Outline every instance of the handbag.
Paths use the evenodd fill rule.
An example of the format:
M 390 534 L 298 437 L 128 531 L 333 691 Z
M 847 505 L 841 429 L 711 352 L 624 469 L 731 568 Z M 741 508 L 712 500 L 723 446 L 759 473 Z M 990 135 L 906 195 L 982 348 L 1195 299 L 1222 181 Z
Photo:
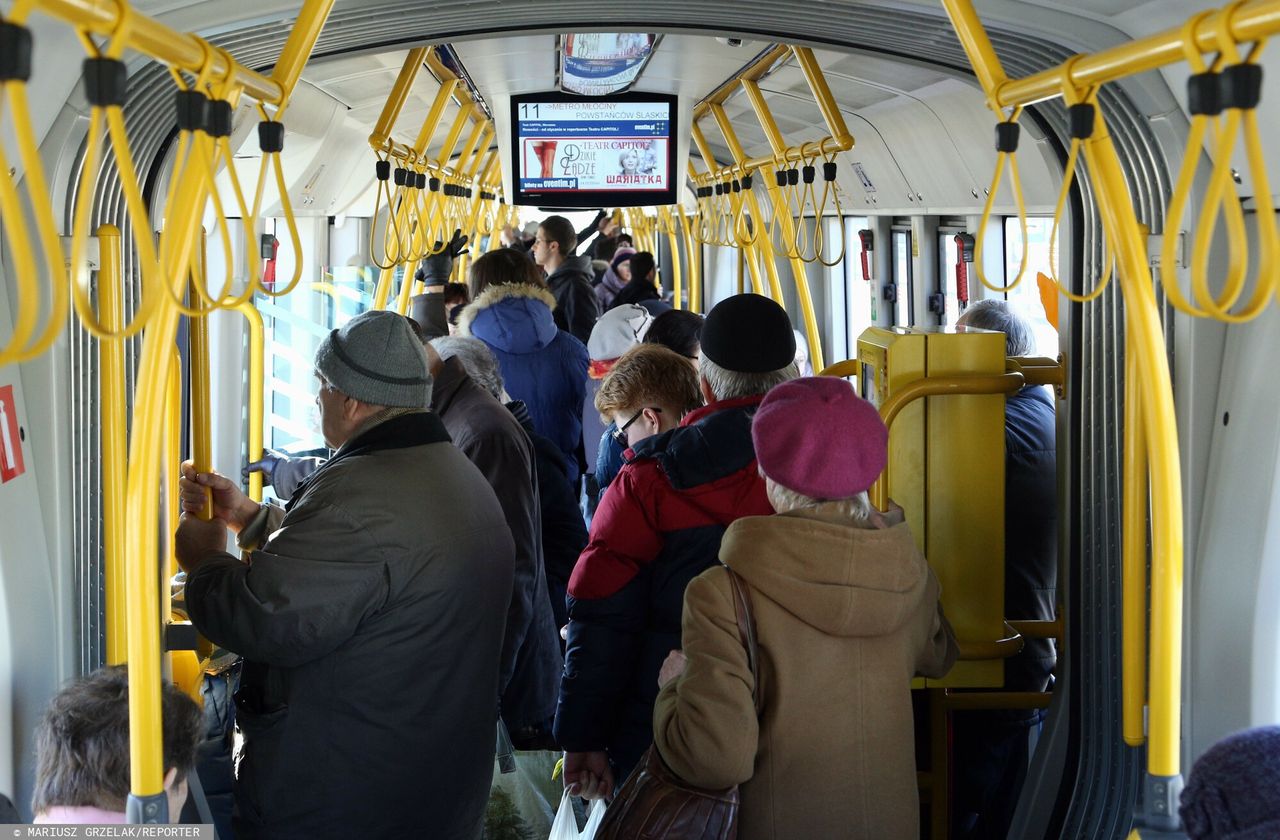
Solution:
M 596 840 L 630 840 L 637 837 L 646 840 L 736 840 L 739 796 L 738 786 L 723 790 L 704 790 L 687 784 L 666 766 L 655 746 L 651 745 L 636 768 L 628 777 L 611 803 L 595 836 Z M 760 712 L 760 695 L 758 689 L 758 652 L 749 589 L 732 570 L 725 566 L 730 579 L 739 635 L 748 656 L 748 664 L 753 677 L 753 698 L 757 718 Z

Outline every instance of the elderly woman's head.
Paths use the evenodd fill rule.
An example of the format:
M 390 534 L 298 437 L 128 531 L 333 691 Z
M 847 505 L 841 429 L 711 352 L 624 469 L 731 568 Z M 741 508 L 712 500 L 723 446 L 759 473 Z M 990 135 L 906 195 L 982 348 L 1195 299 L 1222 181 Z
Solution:
M 866 523 L 872 518 L 867 492 L 887 463 L 888 432 L 875 407 L 856 395 L 848 381 L 831 377 L 805 377 L 780 384 L 767 393 L 753 419 L 752 433 L 757 459 L 771 504 L 778 513 L 825 504 L 838 504 L 842 511 L 857 522 Z

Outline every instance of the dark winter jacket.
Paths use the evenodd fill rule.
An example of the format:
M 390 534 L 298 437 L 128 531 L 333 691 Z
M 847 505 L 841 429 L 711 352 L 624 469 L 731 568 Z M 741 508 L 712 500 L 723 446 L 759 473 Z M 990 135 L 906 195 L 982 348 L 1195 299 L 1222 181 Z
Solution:
M 617 427 L 614 423 L 610 423 L 604 430 L 599 439 L 595 471 L 596 481 L 601 499 L 604 493 L 622 468 L 625 447 L 614 439 L 614 433 Z
M 585 344 L 589 339 L 592 330 L 601 313 L 600 305 L 593 287 L 594 274 L 590 256 L 568 256 L 557 270 L 547 277 L 547 283 L 556 303 L 554 315 L 556 326 L 568 332 Z
M 534 431 L 527 407 L 518 401 L 508 404 L 508 408 L 529 434 L 533 444 L 537 460 L 539 492 L 542 520 L 542 542 L 548 592 L 557 632 L 569 622 L 566 599 L 568 582 L 578 558 L 589 540 L 578 499 L 577 488 L 570 478 L 571 471 L 555 444 Z M 557 660 L 557 668 L 562 667 L 562 661 Z
M 577 752 L 607 750 L 620 783 L 652 740 L 652 720 L 659 668 L 670 651 L 681 647 L 681 615 L 685 587 L 691 579 L 716 563 L 721 537 L 727 525 L 740 517 L 773 513 L 757 469 L 750 431 L 751 418 L 760 396 L 713 403 L 686 416 L 680 427 L 645 440 L 626 453 L 627 462 L 603 498 L 592 524 L 591 539 L 570 580 L 568 649 L 556 720 L 556 737 L 566 750 Z
M 1053 402 L 1043 386 L 1030 386 L 1007 398 L 1005 418 L 1006 452 L 1005 583 L 1005 614 L 1008 619 L 1053 620 L 1056 609 L 1057 549 L 1056 417 Z M 1044 691 L 1056 660 L 1053 640 L 1026 639 L 1022 652 L 1006 661 L 1006 690 Z
M 204 556 L 187 578 L 186 601 L 193 624 L 211 641 L 246 657 L 235 712 L 244 738 L 236 787 L 236 831 L 239 838 L 387 837 L 420 835 L 424 813 L 431 816 L 433 837 L 472 840 L 479 834 L 492 777 L 499 662 L 513 576 L 514 546 L 500 505 L 481 473 L 453 445 L 436 415 L 418 411 L 380 423 L 350 441 L 300 488 L 286 511 L 271 505 L 240 536 L 242 548 L 254 548 L 249 564 L 221 551 Z
M 481 472 L 497 495 L 515 544 L 515 580 L 507 616 L 500 675 L 502 719 L 518 746 L 541 733 L 549 736 L 549 725 L 554 715 L 562 659 L 559 634 L 547 594 L 539 487 L 533 442 L 512 414 L 466 374 L 459 359 L 451 357 L 434 377 L 431 409 L 440 416 L 454 443 Z
M 609 307 L 611 309 L 624 304 L 634 304 L 638 305 L 646 301 L 659 300 L 660 296 L 652 280 L 641 278 L 634 278 L 613 297 Z
M 508 395 L 527 404 L 536 431 L 554 442 L 564 456 L 571 471 L 571 480 L 576 482 L 579 474 L 577 454 L 581 438 L 581 410 L 587 376 L 588 356 L 585 345 L 571 335 L 557 328 L 551 315 L 555 302 L 549 291 L 530 285 L 519 284 L 488 287 L 459 317 L 459 333 L 481 339 L 495 352 Z

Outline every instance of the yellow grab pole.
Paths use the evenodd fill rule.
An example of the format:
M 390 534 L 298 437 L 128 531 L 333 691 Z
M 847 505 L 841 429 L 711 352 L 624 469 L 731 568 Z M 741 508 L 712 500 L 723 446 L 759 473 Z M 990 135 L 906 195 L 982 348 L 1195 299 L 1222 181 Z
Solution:
M 1146 702 L 1147 608 L 1147 479 L 1146 444 L 1142 426 L 1141 390 L 1139 384 L 1136 354 L 1132 348 L 1127 348 L 1125 371 L 1124 465 L 1122 547 L 1122 728 L 1124 740 L 1131 746 L 1141 746 L 1145 741 L 1143 708 Z
M 1138 413 L 1147 450 L 1151 501 L 1152 569 L 1151 577 L 1152 623 L 1150 644 L 1148 778 L 1147 817 L 1162 827 L 1177 827 L 1176 794 L 1180 784 L 1180 746 L 1183 570 L 1181 472 L 1170 374 L 1146 250 L 1146 239 L 1133 207 L 1125 175 L 1101 113 L 1097 114 L 1094 134 L 1084 142 L 1087 166 L 1093 180 L 1103 226 L 1116 252 L 1116 273 L 1125 303 L 1127 348 L 1132 350 L 1141 409 Z M 1008 82 L 970 0 L 942 0 L 991 102 L 1007 105 L 1010 90 L 1022 90 L 1016 83 Z M 1078 68 L 1098 61 L 1096 57 L 1077 60 L 1071 84 L 1085 83 Z M 1238 11 L 1266 6 L 1280 12 L 1280 6 L 1271 0 L 1239 7 Z M 1063 80 L 1061 71 L 1054 69 L 1055 87 L 1047 95 L 1059 93 Z M 1126 472 L 1126 484 L 1139 478 Z M 1280 22 L 1274 14 L 1270 23 Z
M 1022 79 L 1006 81 L 1002 73 L 989 87 L 984 79 L 984 87 L 1000 106 L 1027 105 L 1060 95 L 1064 83 L 1081 90 L 1185 60 L 1183 27 L 1179 26 L 1148 37 L 1079 58 L 1072 63 L 1066 80 L 1059 66 Z M 1280 0 L 1253 0 L 1237 6 L 1232 5 L 1197 20 L 1193 27 L 1193 48 L 1200 53 L 1213 53 L 1219 51 L 1218 34 L 1222 27 L 1222 15 L 1231 14 L 1228 31 L 1237 44 L 1257 41 L 1280 32 Z M 975 13 L 972 21 L 979 26 Z
M 158 513 L 154 496 L 159 483 L 160 454 L 164 419 L 163 400 L 173 363 L 173 348 L 180 311 L 167 294 L 158 296 L 159 302 L 144 335 L 135 391 L 135 402 L 129 446 L 129 474 L 127 484 L 127 587 L 130 732 L 130 796 L 125 810 L 130 821 L 167 822 L 161 737 L 160 600 L 155 572 L 158 556 Z M 197 171 L 179 183 L 173 205 L 165 209 L 168 220 L 165 236 L 173 236 L 173 247 L 160 249 L 170 261 L 163 267 L 162 280 L 171 284 L 172 297 L 180 297 L 188 275 L 194 242 L 210 186 L 208 171 Z M 277 67 L 281 81 L 270 83 L 279 96 L 267 100 L 277 103 L 288 95 L 334 0 L 306 0 Z M 196 51 L 195 68 L 203 63 L 204 51 L 192 40 Z M 247 82 L 244 89 L 257 95 Z
M 792 50 L 799 64 L 822 115 L 832 138 L 847 149 L 854 145 L 854 139 L 848 129 L 838 104 L 833 95 L 821 68 L 811 49 L 807 47 L 793 46 Z M 758 87 L 756 81 L 748 81 L 752 85 Z
M 191 451 L 195 469 L 200 472 L 210 472 L 212 468 L 211 416 L 210 393 L 210 361 L 207 317 L 188 318 L 188 362 L 189 374 Z M 206 490 L 204 507 L 199 517 L 206 520 L 211 519 L 213 514 L 211 493 Z M 201 279 L 207 277 L 203 265 L 205 261 L 205 237 L 202 231 L 200 237 L 200 252 L 196 256 L 202 265 L 199 275 Z M 196 302 L 198 298 L 194 291 L 195 281 L 193 277 L 191 301 Z
M 783 300 L 780 280 L 777 270 L 775 255 L 772 245 L 767 236 L 760 235 L 763 230 L 762 217 L 757 197 L 752 189 L 746 196 L 749 213 L 756 232 L 755 242 L 745 248 L 749 260 L 748 265 L 752 268 L 753 284 L 756 279 L 755 262 L 762 255 L 769 284 L 769 295 L 782 306 Z M 746 155 L 726 114 L 721 105 L 712 105 L 709 109 L 736 161 L 740 162 L 746 159 Z M 756 294 L 764 294 L 762 289 L 755 285 Z M 800 269 L 803 275 L 803 264 Z
M 417 162 L 425 162 L 424 154 L 439 125 L 446 107 L 451 99 L 459 83 L 456 79 L 441 83 L 428 114 L 424 120 L 414 144 L 413 151 Z
M 166 527 L 176 529 L 181 515 L 181 506 L 179 496 L 179 470 L 183 459 L 182 432 L 183 426 L 181 360 L 176 344 L 172 349 L 170 371 L 166 385 L 164 411 L 164 464 L 165 468 L 164 485 L 166 489 Z M 171 575 L 176 574 L 178 570 L 174 541 L 170 538 L 168 545 L 167 569 Z
M 672 277 L 674 306 L 678 309 L 683 308 L 682 302 L 683 294 L 683 273 L 681 263 L 681 250 L 677 228 L 673 219 L 670 207 L 663 207 L 658 210 L 664 226 L 667 233 L 672 265 Z
M 1119 233 L 1113 239 L 1117 255 L 1116 271 L 1126 306 L 1126 341 L 1134 345 L 1142 408 L 1141 413 L 1150 473 L 1152 550 L 1148 775 L 1165 778 L 1180 776 L 1183 565 L 1181 472 L 1170 374 L 1143 235 L 1131 202 L 1124 173 L 1100 112 L 1094 135 L 1084 143 L 1088 167 L 1100 189 L 1095 190 L 1107 229 Z M 1126 483 L 1138 477 L 1126 474 Z
M 415 80 L 423 65 L 423 61 L 430 47 L 419 47 L 410 50 L 405 59 L 401 70 L 385 103 L 374 129 L 369 138 L 369 142 L 375 149 L 379 149 L 390 139 L 393 128 L 407 100 Z
M 757 241 L 743 249 L 748 256 L 746 262 L 751 275 L 753 291 L 757 294 L 766 295 L 764 282 L 760 274 L 760 261 L 756 247 L 761 243 Z M 691 128 L 692 137 L 709 169 L 716 170 L 718 166 L 711 148 L 699 126 L 695 121 Z M 776 267 L 773 260 L 771 255 L 763 261 L 769 280 L 769 289 L 774 290 L 773 299 L 780 302 L 781 298 L 776 275 Z M 690 174 L 697 177 L 690 162 Z
M 260 460 L 265 452 L 263 438 L 265 422 L 264 385 L 265 344 L 263 318 L 256 308 L 246 300 L 236 307 L 246 319 L 249 331 L 249 375 L 247 409 L 248 432 L 247 436 L 248 462 Z M 250 473 L 248 494 L 253 501 L 261 502 L 263 495 L 263 476 L 260 471 Z
M 694 239 L 691 228 L 692 224 L 690 219 L 685 212 L 683 205 L 677 205 L 677 214 L 683 236 L 690 288 L 689 297 L 689 310 L 698 314 L 702 308 L 700 266 L 701 244 Z
M 808 283 L 806 265 L 798 254 L 788 254 L 810 348 L 810 360 L 815 371 L 825 367 L 820 332 Z M 744 80 L 741 84 L 747 93 L 758 120 L 776 155 L 782 155 L 786 149 L 785 140 L 758 86 L 754 81 Z M 797 226 L 805 223 L 803 218 L 792 220 L 786 199 L 768 172 L 763 179 L 782 230 L 783 242 L 791 242 L 794 250 L 798 234 Z M 825 79 L 818 68 L 816 78 L 820 79 L 825 87 Z M 722 106 L 715 106 L 715 111 L 723 115 Z M 852 140 L 845 131 L 845 138 L 851 146 Z M 814 225 L 821 224 L 821 219 L 814 219 Z M 832 104 L 833 108 L 838 117 L 838 108 Z M 764 240 L 769 241 L 769 235 L 764 235 Z M 754 204 L 754 194 L 751 198 Z
M 99 410 L 102 442 L 103 503 L 106 606 L 106 665 L 123 664 L 127 659 L 127 629 L 125 555 L 125 494 L 127 441 L 124 342 L 117 340 L 98 342 L 101 369 Z M 124 323 L 121 289 L 121 231 L 113 225 L 101 225 L 97 230 L 100 253 L 98 291 L 103 323 L 107 330 L 118 331 Z

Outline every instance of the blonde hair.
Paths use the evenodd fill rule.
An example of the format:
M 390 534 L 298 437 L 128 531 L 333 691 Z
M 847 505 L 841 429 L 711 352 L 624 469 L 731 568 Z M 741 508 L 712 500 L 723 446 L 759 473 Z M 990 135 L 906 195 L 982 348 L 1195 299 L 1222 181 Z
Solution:
M 682 415 L 702 406 L 702 399 L 696 374 L 689 360 L 666 347 L 654 344 L 639 344 L 624 353 L 605 377 L 595 398 L 595 406 L 606 423 L 613 421 L 610 414 L 650 406 L 661 406 L 678 409 Z

